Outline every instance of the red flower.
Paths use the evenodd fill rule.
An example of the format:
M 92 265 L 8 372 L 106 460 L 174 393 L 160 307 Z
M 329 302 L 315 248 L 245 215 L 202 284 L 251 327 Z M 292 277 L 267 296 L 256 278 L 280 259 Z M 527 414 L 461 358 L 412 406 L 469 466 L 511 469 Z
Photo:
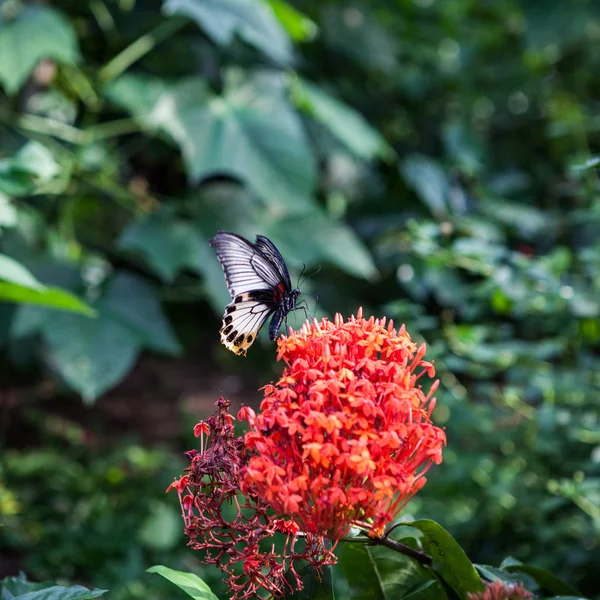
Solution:
M 523 583 L 513 584 L 508 584 L 501 581 L 496 581 L 492 583 L 487 583 L 485 591 L 474 593 L 467 593 L 469 600 L 529 600 L 534 596 L 530 591 L 526 590 Z
M 344 323 L 339 313 L 333 322 L 326 320 L 303 325 L 302 329 L 278 340 L 278 357 L 287 363 L 283 375 L 275 385 L 266 385 L 260 414 L 247 410 L 241 415 L 251 426 L 244 440 L 247 447 L 256 451 L 244 471 L 243 489 L 252 490 L 268 500 L 275 511 L 290 516 L 308 533 L 339 539 L 345 536 L 353 525 L 368 529 L 370 535 L 378 537 L 426 481 L 424 475 L 432 463 L 441 463 L 445 432 L 431 423 L 430 417 L 435 401 L 430 397 L 437 387 L 436 380 L 426 396 L 417 382 L 423 375 L 435 376 L 434 366 L 424 360 L 425 346 L 417 347 L 403 327 L 396 331 L 384 318 L 364 320 L 360 309 L 357 316 Z
M 296 570 L 296 565 L 306 562 L 317 570 L 335 563 L 332 545 L 314 535 L 300 535 L 299 525 L 291 519 L 273 518 L 268 501 L 248 486 L 241 496 L 241 474 L 249 459 L 249 453 L 241 438 L 234 435 L 233 418 L 229 413 L 230 402 L 221 398 L 217 402 L 217 411 L 193 429 L 200 434 L 200 450 L 191 450 L 186 453 L 191 462 L 186 474 L 172 483 L 166 491 L 177 490 L 186 532 L 191 548 L 203 551 L 203 562 L 216 565 L 224 572 L 232 600 L 242 600 L 264 597 L 265 592 L 278 597 L 302 587 L 302 581 Z M 275 534 L 284 536 L 284 542 L 280 552 L 276 552 L 272 540 Z M 254 415 L 253 409 L 245 408 L 239 414 Z M 273 477 L 280 472 L 276 470 L 266 477 Z

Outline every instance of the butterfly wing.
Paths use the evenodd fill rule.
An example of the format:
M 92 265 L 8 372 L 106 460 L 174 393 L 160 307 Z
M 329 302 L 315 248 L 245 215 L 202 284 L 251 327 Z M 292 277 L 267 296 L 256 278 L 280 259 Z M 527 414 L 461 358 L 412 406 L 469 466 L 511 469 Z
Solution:
M 269 239 L 261 235 L 257 236 L 255 246 L 264 258 L 269 261 L 269 262 L 278 274 L 281 283 L 285 284 L 285 291 L 288 292 L 292 289 L 289 272 L 283 257 L 275 246 Z
M 279 326 L 285 314 L 284 300 L 291 292 L 291 285 L 289 273 L 282 256 L 272 242 L 263 236 L 257 236 L 255 245 L 234 233 L 219 231 L 209 243 L 214 247 L 224 272 L 228 289 L 233 299 L 226 307 L 220 332 L 222 344 L 234 353 L 245 355 L 248 348 L 254 341 L 260 329 L 272 313 L 280 313 Z M 274 335 L 270 329 L 270 337 L 274 340 Z
M 270 292 L 259 292 L 247 292 L 237 295 L 231 303 L 226 306 L 220 331 L 221 343 L 227 348 L 236 354 L 246 355 L 247 350 L 256 338 L 259 331 L 265 322 L 276 309 L 277 305 L 270 299 Z
M 220 231 L 210 241 L 210 245 L 214 247 L 224 272 L 227 286 L 232 298 L 246 292 L 276 288 L 280 283 L 284 283 L 277 263 L 272 261 L 269 255 L 263 254 L 258 246 L 251 243 L 236 234 Z M 284 262 L 280 254 L 280 262 Z

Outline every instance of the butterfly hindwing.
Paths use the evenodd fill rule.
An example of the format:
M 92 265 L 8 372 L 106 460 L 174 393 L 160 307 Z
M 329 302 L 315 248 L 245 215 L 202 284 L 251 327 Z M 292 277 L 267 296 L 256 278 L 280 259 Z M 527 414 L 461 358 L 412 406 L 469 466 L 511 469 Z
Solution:
M 226 306 L 220 333 L 222 345 L 237 354 L 245 355 L 247 350 L 256 338 L 259 331 L 265 322 L 276 308 L 272 302 L 265 302 L 264 293 L 247 293 L 238 294 L 231 303 Z

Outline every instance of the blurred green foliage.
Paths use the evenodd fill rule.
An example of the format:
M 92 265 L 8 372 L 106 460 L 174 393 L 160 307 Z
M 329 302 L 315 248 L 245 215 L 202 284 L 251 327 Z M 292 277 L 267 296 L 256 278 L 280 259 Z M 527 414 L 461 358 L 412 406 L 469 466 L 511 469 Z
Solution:
M 234 371 L 241 363 L 218 346 L 217 324 L 228 297 L 219 265 L 206 241 L 219 229 L 270 236 L 294 271 L 323 267 L 302 289 L 319 294 L 318 314 L 351 313 L 358 308 L 405 323 L 413 336 L 427 340 L 442 382 L 435 416 L 448 430 L 446 458 L 411 506 L 411 513 L 433 518 L 450 530 L 473 560 L 497 565 L 506 554 L 558 573 L 590 595 L 595 591 L 593 566 L 600 562 L 600 239 L 598 82 L 595 75 L 600 65 L 600 10 L 594 0 L 372 0 L 368 2 L 256 0 L 101 0 L 40 3 L 0 0 L 0 300 L 0 339 L 5 383 L 18 378 L 53 377 L 91 403 L 130 373 L 142 351 L 181 357 L 194 336 L 212 342 L 211 355 Z M 51 448 L 5 452 L 0 502 L 10 549 L 29 552 L 27 567 L 34 577 L 80 577 L 115 589 L 125 576 L 112 562 L 139 559 L 144 544 L 132 532 L 117 551 L 100 531 L 86 541 L 76 527 L 57 530 L 60 510 L 81 514 L 90 527 L 134 532 L 164 500 L 152 481 L 170 471 L 160 457 L 136 472 L 145 490 L 143 503 L 124 480 L 122 498 L 105 476 L 128 452 L 126 446 L 104 456 L 76 459 Z M 256 343 L 248 360 L 259 366 L 265 357 Z

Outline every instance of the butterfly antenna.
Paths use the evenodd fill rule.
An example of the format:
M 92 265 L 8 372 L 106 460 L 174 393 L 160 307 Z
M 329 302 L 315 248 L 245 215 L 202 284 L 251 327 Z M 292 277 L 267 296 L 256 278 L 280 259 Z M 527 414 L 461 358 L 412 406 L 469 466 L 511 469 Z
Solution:
M 304 281 L 305 281 L 313 277 L 321 271 L 321 266 L 319 265 L 313 273 L 311 273 L 305 277 Z M 304 268 L 303 271 L 304 273 Z M 300 283 L 299 284 L 300 286 Z
M 306 265 L 307 264 L 303 263 L 303 268 L 299 276 L 297 286 L 295 287 L 299 288 L 302 283 L 301 279 L 306 269 Z

